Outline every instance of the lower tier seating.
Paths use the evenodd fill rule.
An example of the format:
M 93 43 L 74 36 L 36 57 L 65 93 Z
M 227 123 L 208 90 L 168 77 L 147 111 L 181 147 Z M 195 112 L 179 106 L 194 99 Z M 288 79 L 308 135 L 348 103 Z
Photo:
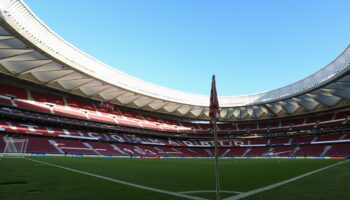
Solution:
M 250 150 L 245 156 L 250 157 L 261 157 L 266 155 L 269 148 L 270 147 L 252 147 Z
M 349 156 L 350 154 L 350 144 L 346 143 L 341 143 L 339 144 L 333 144 L 329 151 L 326 154 L 326 156 Z
M 223 156 L 228 157 L 241 157 L 247 150 L 247 148 L 231 148 L 226 150 L 228 150 L 228 152 Z
M 190 141 L 177 139 L 161 139 L 128 135 L 108 133 L 101 133 L 82 130 L 60 129 L 56 127 L 44 127 L 32 124 L 25 124 L 13 122 L 6 122 L 0 121 L 0 153 L 4 152 L 7 141 L 13 141 L 13 139 L 28 139 L 27 153 L 73 154 L 96 155 L 131 156 L 152 157 L 214 157 L 214 149 L 210 141 Z M 341 134 L 324 136 L 321 142 L 305 143 L 287 143 L 270 146 L 268 142 L 272 139 L 257 140 L 256 142 L 250 142 L 254 139 L 245 140 L 241 140 L 241 145 L 236 145 L 230 146 L 230 142 L 219 142 L 219 149 L 218 154 L 222 157 L 255 157 L 274 156 L 286 157 L 290 156 L 303 157 L 315 157 L 319 156 L 340 157 L 350 157 L 350 142 L 344 139 L 349 135 Z M 284 140 L 281 137 L 280 141 L 298 140 L 296 142 L 316 140 L 318 136 L 308 136 L 306 137 L 291 137 Z M 324 141 L 325 138 L 333 139 L 341 135 L 341 140 L 336 141 L 332 140 L 328 141 Z M 6 129 L 13 132 L 5 132 Z
M 326 146 L 327 145 L 304 145 L 299 147 L 301 148 L 293 155 L 296 156 L 321 156 L 322 152 L 323 152 Z

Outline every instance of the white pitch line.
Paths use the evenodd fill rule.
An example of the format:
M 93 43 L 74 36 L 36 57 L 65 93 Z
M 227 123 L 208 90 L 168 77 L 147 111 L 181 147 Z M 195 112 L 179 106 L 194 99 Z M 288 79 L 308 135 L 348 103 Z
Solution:
M 23 158 L 25 159 L 40 163 L 55 167 L 64 169 L 70 171 L 95 177 L 113 182 L 114 182 L 130 186 L 142 189 L 170 195 L 174 196 L 181 197 L 194 200 L 205 200 L 205 199 L 198 197 L 190 196 L 188 195 L 175 192 L 168 191 L 160 189 L 149 187 L 141 185 L 135 184 L 120 180 L 107 177 L 94 174 L 87 172 L 82 171 L 62 166 L 44 162 L 33 159 L 27 158 Z
M 239 195 L 227 198 L 224 200 L 236 200 L 249 196 L 253 195 L 257 193 L 272 189 L 279 186 L 286 184 L 291 182 L 305 177 L 319 172 L 327 169 L 344 163 L 350 161 L 350 160 L 346 160 L 346 161 L 339 162 L 335 164 L 324 167 L 307 173 L 301 175 L 287 180 L 270 185 L 257 189 L 253 190 L 243 193 L 239 194 Z
M 207 193 L 216 192 L 216 190 L 202 190 L 198 191 L 190 191 L 178 192 L 184 194 L 199 193 Z M 240 194 L 244 192 L 233 191 L 230 191 L 220 190 L 220 193 L 231 193 Z

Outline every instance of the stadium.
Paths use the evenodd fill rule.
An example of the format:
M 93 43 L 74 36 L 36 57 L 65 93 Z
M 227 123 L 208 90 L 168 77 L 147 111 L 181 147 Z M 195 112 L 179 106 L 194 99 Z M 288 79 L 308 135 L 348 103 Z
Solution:
M 67 42 L 46 25 L 20 0 L 1 0 L 0 5 L 0 193 L 0 199 L 216 199 L 214 161 L 215 153 L 214 130 L 210 122 L 210 96 L 193 94 L 167 88 L 142 80 L 121 72 L 90 56 Z M 220 195 L 222 199 L 349 199 L 350 151 L 350 45 L 329 64 L 304 79 L 281 88 L 251 95 L 218 97 L 220 115 L 217 123 L 218 151 L 220 174 Z

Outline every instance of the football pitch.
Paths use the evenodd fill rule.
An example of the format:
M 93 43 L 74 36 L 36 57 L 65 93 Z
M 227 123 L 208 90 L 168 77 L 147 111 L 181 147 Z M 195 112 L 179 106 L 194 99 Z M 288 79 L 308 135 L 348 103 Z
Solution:
M 215 199 L 215 167 L 213 159 L 145 159 L 111 158 L 43 157 L 28 157 L 26 158 L 5 158 L 0 160 L 0 199 L 12 200 L 63 199 L 123 199 Z M 350 160 L 312 159 L 219 159 L 221 199 L 228 199 L 260 200 L 281 199 L 292 200 L 299 199 L 317 200 L 322 199 L 350 199 Z

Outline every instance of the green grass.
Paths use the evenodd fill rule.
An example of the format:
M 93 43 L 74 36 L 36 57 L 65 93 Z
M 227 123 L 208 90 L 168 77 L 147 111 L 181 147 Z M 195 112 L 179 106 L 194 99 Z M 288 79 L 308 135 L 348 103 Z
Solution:
M 0 164 L 0 199 L 87 199 L 183 199 L 178 197 L 128 186 L 46 165 L 23 159 L 1 159 Z M 174 192 L 209 190 L 215 190 L 215 184 L 214 161 L 210 159 L 128 159 L 106 158 L 73 158 L 51 157 L 32 157 L 34 159 L 124 181 L 132 183 Z M 220 190 L 245 192 L 273 184 L 338 162 L 341 160 L 291 159 L 236 159 L 228 160 L 220 160 Z M 338 199 L 350 199 L 350 183 L 350 161 L 288 184 L 245 198 L 246 199 Z M 213 200 L 216 193 L 198 193 L 187 194 Z M 221 193 L 224 199 L 235 194 Z

